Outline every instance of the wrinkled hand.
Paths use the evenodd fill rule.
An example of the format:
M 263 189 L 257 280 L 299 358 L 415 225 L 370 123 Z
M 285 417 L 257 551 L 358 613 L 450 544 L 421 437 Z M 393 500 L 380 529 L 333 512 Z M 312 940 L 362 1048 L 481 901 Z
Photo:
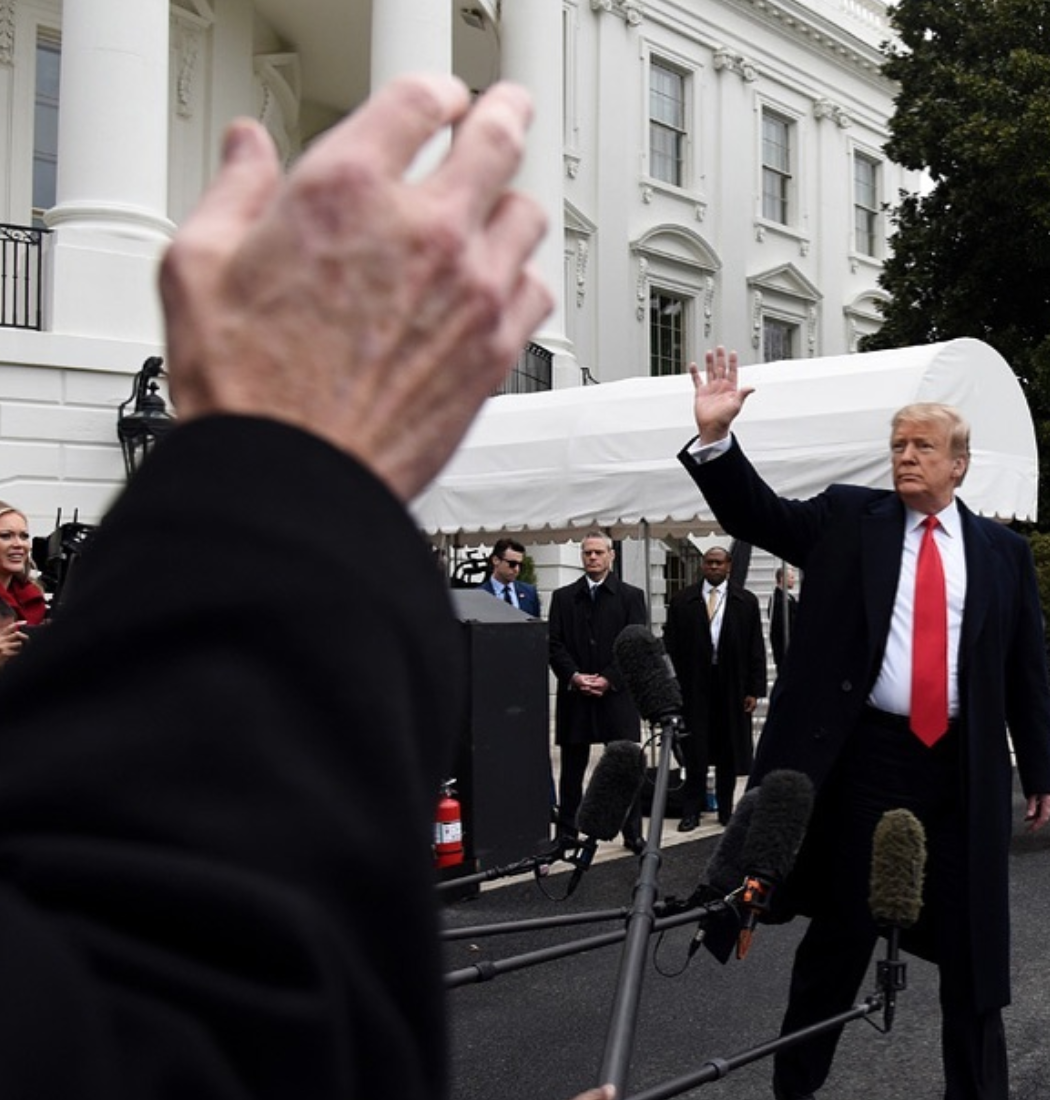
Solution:
M 20 652 L 27 638 L 25 634 L 21 632 L 21 628 L 26 625 L 24 621 L 17 621 L 13 620 L 0 627 L 0 666 L 4 665 L 8 660 Z
M 1040 829 L 1050 821 L 1050 794 L 1036 794 L 1028 797 L 1025 818 L 1027 831 L 1031 832 Z
M 706 445 L 728 437 L 733 422 L 742 410 L 746 398 L 754 392 L 753 387 L 740 387 L 738 380 L 738 357 L 735 351 L 728 352 L 720 345 L 713 351 L 707 351 L 705 357 L 706 372 L 703 376 L 695 363 L 689 366 L 694 385 L 694 412 L 700 441 Z
M 397 79 L 314 144 L 284 178 L 271 141 L 259 125 L 242 119 L 227 130 L 221 171 L 168 250 L 161 271 L 172 395 L 182 421 L 220 412 L 278 418 L 313 432 L 364 461 L 405 502 L 425 487 L 455 449 L 481 403 L 506 374 L 536 326 L 551 309 L 552 298 L 527 263 L 546 228 L 539 205 L 507 188 L 522 159 L 531 106 L 526 92 L 510 84 L 496 85 L 472 105 L 467 88 L 455 78 L 434 75 Z M 446 126 L 456 127 L 450 149 L 440 164 L 421 180 L 402 178 L 423 145 Z

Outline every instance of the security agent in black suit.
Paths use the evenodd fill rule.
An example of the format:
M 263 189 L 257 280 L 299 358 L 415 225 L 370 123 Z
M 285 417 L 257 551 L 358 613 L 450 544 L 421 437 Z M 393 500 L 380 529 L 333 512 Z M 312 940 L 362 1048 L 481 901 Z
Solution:
M 1007 872 L 1012 778 L 1010 743 L 1026 798 L 1028 829 L 1041 828 L 1050 818 L 1050 700 L 1038 591 L 1028 543 L 1001 524 L 975 516 L 954 495 L 969 463 L 968 429 L 955 409 L 919 404 L 898 412 L 890 431 L 895 491 L 835 485 L 809 501 L 784 500 L 762 481 L 729 432 L 751 390 L 739 385 L 736 355 L 708 352 L 706 379 L 693 367 L 698 437 L 680 456 L 726 531 L 805 568 L 806 581 L 791 647 L 773 692 L 752 775 L 753 783 L 775 768 L 792 768 L 810 775 L 818 792 L 812 823 L 780 905 L 812 916 L 796 958 L 784 1031 L 790 1032 L 849 1008 L 863 979 L 878 935 L 866 906 L 872 832 L 883 811 L 900 806 L 912 810 L 924 824 L 929 854 L 922 917 L 903 945 L 939 964 L 946 1100 L 1008 1100 L 1008 1083 L 1001 1007 L 1009 1002 L 1009 926 Z M 917 738 L 911 693 L 911 612 L 922 521 L 930 514 L 942 521 L 936 537 L 947 584 L 947 703 L 943 734 L 929 746 Z M 831 1070 L 837 1033 L 779 1053 L 774 1065 L 774 1095 L 782 1100 L 813 1097 Z
M 219 176 L 171 246 L 162 269 L 171 381 L 181 423 L 157 448 L 103 523 L 60 617 L 0 678 L 0 1094 L 7 1100 L 287 1100 L 442 1099 L 447 1093 L 445 1013 L 430 844 L 437 788 L 458 734 L 466 679 L 460 639 L 445 587 L 405 508 L 440 467 L 551 302 L 526 264 L 545 225 L 538 205 L 506 189 L 519 164 L 531 107 L 523 90 L 500 84 L 473 102 L 466 86 L 446 76 L 403 77 L 311 146 L 286 180 L 263 127 L 243 120 L 228 129 Z M 302 574 L 326 578 L 323 598 L 275 622 L 274 587 Z M 423 144 L 449 127 L 455 136 L 440 167 L 410 183 L 402 177 Z M 377 560 L 400 578 L 393 586 L 376 576 Z
M 592 745 L 618 740 L 640 740 L 640 717 L 622 680 L 613 645 L 625 625 L 645 625 L 647 619 L 644 592 L 618 578 L 612 570 L 615 554 L 610 538 L 597 531 L 584 536 L 580 546 L 584 577 L 552 593 L 549 621 L 550 666 L 557 680 L 555 738 L 560 748 L 559 805 L 559 833 L 575 837 L 576 817 Z M 643 849 L 640 804 L 635 803 L 623 828 L 625 846 L 638 853 Z
M 795 570 L 790 566 L 778 566 L 775 572 L 775 588 L 769 602 L 770 643 L 776 669 L 779 672 L 794 631 L 797 612 L 797 600 L 791 591 L 795 583 Z
M 766 655 L 758 601 L 752 593 L 729 582 L 733 559 L 724 547 L 709 547 L 702 557 L 703 583 L 687 586 L 671 600 L 663 633 L 664 646 L 674 665 L 683 693 L 683 712 L 687 735 L 679 743 L 686 770 L 679 832 L 689 832 L 699 826 L 706 793 L 706 780 L 709 763 L 715 766 L 718 822 L 726 825 L 732 812 L 737 775 L 748 775 L 752 764 L 752 716 L 767 687 Z

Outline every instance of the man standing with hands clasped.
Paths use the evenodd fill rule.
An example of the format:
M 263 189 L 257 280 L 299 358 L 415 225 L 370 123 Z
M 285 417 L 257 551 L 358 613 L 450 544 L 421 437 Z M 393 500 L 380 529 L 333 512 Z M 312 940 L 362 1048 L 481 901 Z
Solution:
M 872 834 L 882 813 L 897 806 L 911 810 L 924 825 L 928 852 L 922 915 L 902 944 L 939 965 L 945 1100 L 1008 1100 L 1008 1076 L 1001 1008 L 1009 1002 L 1008 854 L 1012 777 L 1008 730 L 1027 803 L 1028 829 L 1042 828 L 1050 817 L 1050 697 L 1036 578 L 1028 543 L 1002 524 L 973 515 L 955 495 L 969 464 L 969 426 L 954 408 L 920 403 L 899 410 L 890 427 L 893 491 L 835 484 L 808 501 L 782 499 L 760 478 L 729 431 L 752 390 L 739 384 L 736 353 L 708 352 L 706 378 L 693 366 L 697 437 L 679 456 L 727 532 L 796 564 L 807 572 L 793 639 L 770 700 L 770 712 L 757 748 L 752 783 L 778 767 L 801 770 L 818 790 L 813 818 L 794 871 L 779 894 L 782 904 L 812 917 L 796 956 L 783 1032 L 792 1032 L 851 1007 L 864 978 L 878 935 L 867 904 Z M 773 1091 L 778 1100 L 807 1100 L 825 1083 L 841 1029 L 783 1051 L 775 1059 Z

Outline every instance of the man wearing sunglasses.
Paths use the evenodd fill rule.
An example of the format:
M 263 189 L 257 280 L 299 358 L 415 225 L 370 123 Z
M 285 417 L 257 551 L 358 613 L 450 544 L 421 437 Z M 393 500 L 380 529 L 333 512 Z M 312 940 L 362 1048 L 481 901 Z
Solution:
M 478 587 L 501 599 L 529 615 L 539 618 L 541 614 L 541 605 L 536 587 L 519 579 L 525 556 L 524 546 L 514 539 L 502 538 L 495 543 L 490 559 L 490 574 Z

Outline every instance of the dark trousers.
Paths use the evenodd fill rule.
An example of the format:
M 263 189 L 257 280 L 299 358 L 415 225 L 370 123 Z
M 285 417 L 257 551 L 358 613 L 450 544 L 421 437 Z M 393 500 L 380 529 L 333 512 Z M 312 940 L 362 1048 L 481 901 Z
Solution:
M 707 730 L 691 734 L 680 742 L 686 773 L 682 794 L 682 816 L 699 816 L 706 804 L 706 782 L 709 765 L 715 765 L 715 795 L 717 800 L 719 821 L 726 823 L 733 809 L 738 770 L 728 733 L 729 727 L 725 696 L 719 677 L 719 667 L 715 665 L 711 668 L 710 693 L 707 702 Z
M 559 833 L 576 837 L 576 816 L 582 799 L 584 778 L 589 763 L 592 745 L 588 744 L 561 745 L 561 762 L 559 784 Z M 628 814 L 622 830 L 625 840 L 636 840 L 642 837 L 640 801 L 637 797 Z
M 965 811 L 962 806 L 958 731 L 951 732 L 930 750 L 903 726 L 870 710 L 851 738 L 834 773 L 820 794 L 811 827 L 819 846 L 826 884 L 796 955 L 782 1035 L 847 1011 L 857 1001 L 879 934 L 868 909 L 871 839 L 882 812 L 899 807 L 913 811 L 926 831 L 927 859 L 922 914 L 913 934 L 916 947 L 939 965 L 945 1100 L 1008 1100 L 1008 1080 L 1004 1034 L 1000 1010 L 978 1011 L 974 998 L 968 915 L 966 906 Z M 817 1091 L 828 1077 L 841 1028 L 777 1054 L 773 1068 L 781 1094 L 790 1098 Z M 899 1007 L 896 1026 L 907 1026 Z

